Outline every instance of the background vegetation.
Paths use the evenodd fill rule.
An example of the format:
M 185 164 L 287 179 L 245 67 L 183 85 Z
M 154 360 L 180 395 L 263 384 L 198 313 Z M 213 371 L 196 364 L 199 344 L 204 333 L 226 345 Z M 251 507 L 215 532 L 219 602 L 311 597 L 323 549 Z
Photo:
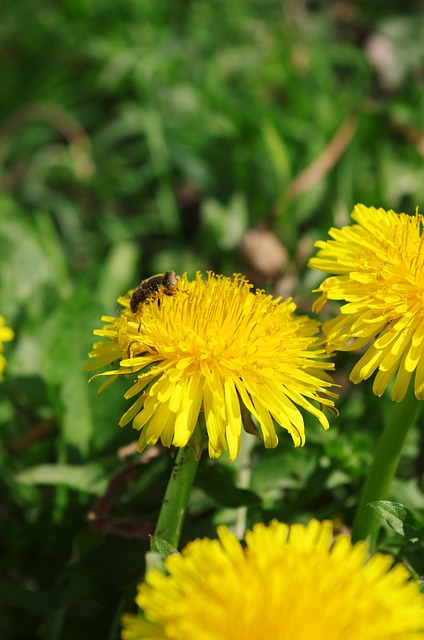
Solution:
M 0 312 L 15 332 L 15 341 L 4 345 L 8 363 L 0 393 L 1 490 L 0 517 L 0 636 L 17 640 L 114 640 L 120 636 L 120 614 L 132 609 L 136 582 L 143 576 L 144 558 L 169 473 L 169 453 L 154 447 L 141 457 L 134 452 L 135 433 L 116 424 L 126 407 L 124 382 L 118 381 L 96 400 L 97 381 L 89 385 L 83 368 L 102 314 L 117 312 L 116 297 L 150 274 L 171 268 L 178 272 L 212 269 L 227 275 L 240 271 L 276 295 L 293 295 L 301 312 L 308 312 L 320 275 L 305 269 L 316 239 L 326 237 L 329 226 L 346 224 L 355 202 L 412 213 L 424 200 L 424 3 L 391 2 L 239 0 L 156 1 L 152 0 L 21 0 L 4 4 L 0 24 L 1 60 L 0 125 Z M 371 397 L 365 384 L 354 389 L 347 381 L 350 361 L 338 357 L 339 415 L 327 433 L 307 418 L 307 445 L 296 451 L 282 429 L 278 448 L 266 451 L 248 437 L 236 462 L 202 460 L 183 537 L 213 535 L 216 524 L 226 522 L 238 531 L 258 520 L 306 521 L 309 517 L 334 518 L 348 528 L 390 401 Z M 424 432 L 418 428 L 411 433 L 391 497 L 413 508 L 423 508 Z M 424 573 L 423 559 L 398 535 L 386 529 L 381 546 L 405 557 L 419 573 Z

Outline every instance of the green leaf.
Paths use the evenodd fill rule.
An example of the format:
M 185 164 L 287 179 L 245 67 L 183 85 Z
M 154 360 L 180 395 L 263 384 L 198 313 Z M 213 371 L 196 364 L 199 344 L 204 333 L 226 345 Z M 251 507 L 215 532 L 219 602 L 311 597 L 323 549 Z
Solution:
M 388 523 L 391 528 L 411 542 L 415 542 L 419 541 L 424 542 L 424 520 L 418 516 L 411 510 L 406 507 L 401 503 L 388 501 L 377 501 L 369 503 L 369 506 Z
M 162 539 L 156 536 L 152 536 L 151 541 L 151 548 L 152 552 L 156 552 L 164 560 L 170 555 L 177 552 L 177 549 L 175 548 L 165 540 Z
M 106 310 L 116 301 L 117 297 L 124 294 L 131 286 L 135 286 L 142 279 L 140 275 L 137 280 L 130 284 L 128 279 L 136 270 L 137 261 L 139 256 L 139 250 L 134 242 L 124 241 L 118 241 L 112 247 L 104 262 L 103 267 L 100 273 L 97 298 Z
M 215 238 L 221 249 L 226 250 L 234 249 L 240 241 L 243 234 L 246 230 L 248 226 L 248 215 L 247 206 L 245 198 L 242 194 L 235 193 L 228 204 L 224 205 L 214 199 L 210 198 L 205 201 L 202 208 L 202 216 L 203 222 L 208 232 Z
M 45 294 L 49 294 L 50 299 L 55 299 L 61 295 L 63 290 L 68 288 L 66 267 L 63 258 L 55 245 L 58 241 L 45 215 L 39 212 L 33 215 L 35 224 L 27 218 L 27 212 L 19 208 L 10 197 L 0 196 L 0 308 L 11 318 L 21 307 L 30 318 L 38 318 L 44 310 Z
M 152 569 L 156 569 L 165 574 L 166 573 L 165 564 L 166 559 L 171 555 L 179 551 L 166 541 L 156 536 L 152 536 L 150 543 L 150 551 L 146 553 L 146 572 Z
M 35 466 L 20 473 L 15 476 L 16 481 L 27 484 L 55 485 L 63 485 L 75 490 L 86 492 L 90 494 L 103 495 L 107 486 L 107 479 L 103 468 L 99 465 L 94 463 L 86 465 L 50 464 L 44 464 Z
M 286 187 L 291 173 L 290 159 L 287 147 L 272 121 L 267 119 L 262 122 L 261 129 L 265 145 L 267 150 L 270 163 L 274 171 L 277 185 L 276 193 L 280 194 Z
M 146 571 L 153 569 L 157 569 L 166 575 L 165 560 L 171 555 L 179 551 L 166 541 L 156 536 L 152 536 L 150 543 L 150 551 L 146 553 Z
M 98 305 L 92 294 L 82 283 L 74 292 L 72 296 L 62 303 L 50 317 L 44 328 L 43 345 L 42 372 L 52 390 L 61 426 L 60 434 L 69 450 L 77 451 L 84 459 L 88 454 L 94 427 L 90 405 L 93 389 L 89 387 L 87 374 L 83 371 L 93 340 L 92 331 L 100 314 Z

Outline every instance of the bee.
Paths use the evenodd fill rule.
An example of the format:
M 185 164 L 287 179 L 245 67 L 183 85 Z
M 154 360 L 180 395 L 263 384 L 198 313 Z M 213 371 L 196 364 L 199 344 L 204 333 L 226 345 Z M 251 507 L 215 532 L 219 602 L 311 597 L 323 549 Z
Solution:
M 154 275 L 142 281 L 137 289 L 133 292 L 130 303 L 132 313 L 135 313 L 139 306 L 141 304 L 154 297 L 159 293 L 163 293 L 166 295 L 171 296 L 177 291 L 180 278 L 174 271 L 170 270 L 163 273 Z

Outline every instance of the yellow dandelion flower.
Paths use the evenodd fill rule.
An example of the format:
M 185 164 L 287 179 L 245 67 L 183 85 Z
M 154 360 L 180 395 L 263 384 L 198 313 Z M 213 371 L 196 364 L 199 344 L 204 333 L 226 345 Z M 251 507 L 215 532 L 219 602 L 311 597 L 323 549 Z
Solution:
M 333 406 L 332 394 L 328 389 L 333 383 L 327 371 L 334 366 L 326 360 L 325 350 L 317 344 L 318 323 L 309 317 L 294 317 L 295 304 L 290 298 L 282 303 L 261 291 L 252 292 L 252 285 L 237 274 L 233 279 L 209 273 L 206 282 L 199 272 L 192 282 L 184 275 L 178 280 L 178 288 L 169 293 L 160 289 L 153 297 L 135 307 L 131 291 L 119 301 L 123 307 L 120 317 L 103 317 L 106 326 L 94 333 L 111 340 L 97 343 L 90 355 L 95 362 L 87 367 L 92 369 L 120 360 L 120 368 L 97 375 L 135 375 L 135 381 L 126 394 L 127 398 L 138 397 L 120 421 L 121 426 L 133 421 L 133 428 L 140 430 L 139 451 L 159 440 L 166 446 L 184 447 L 198 435 L 199 413 L 204 415 L 210 457 L 217 457 L 227 448 L 231 461 L 237 456 L 243 423 L 242 408 L 250 413 L 260 427 L 265 447 L 275 447 L 278 441 L 273 419 L 290 433 L 295 445 L 303 445 L 305 438 L 303 418 L 299 407 L 313 414 L 327 430 L 328 422 L 321 405 Z
M 369 558 L 366 542 L 353 544 L 347 535 L 339 535 L 334 540 L 332 523 L 313 520 L 306 525 L 297 524 L 290 527 L 274 520 L 269 526 L 257 524 L 246 534 L 245 547 L 224 526 L 218 529 L 219 540 L 202 539 L 190 542 L 181 554 L 171 554 L 165 562 L 167 576 L 156 569 L 148 571 L 144 584 L 139 586 L 136 602 L 144 614 L 144 618 L 126 614 L 123 618 L 122 640 L 142 640 L 148 638 L 160 638 L 164 640 L 240 640 L 265 638 L 271 640 L 411 640 L 424 637 L 424 597 L 404 566 L 393 566 L 393 558 L 379 553 Z
M 369 346 L 350 373 L 351 382 L 358 383 L 368 378 L 377 371 L 372 390 L 380 397 L 393 379 L 392 400 L 399 401 L 403 398 L 413 375 L 415 396 L 419 399 L 424 399 L 424 240 L 422 232 L 422 216 L 417 212 L 415 216 L 358 205 L 353 209 L 352 218 L 358 224 L 328 231 L 332 240 L 316 242 L 319 254 L 309 262 L 311 267 L 332 274 L 320 286 L 321 295 L 313 309 L 319 311 L 328 299 L 346 301 L 336 317 L 324 323 L 323 330 L 331 349 L 349 351 Z
M 0 316 L 0 381 L 4 380 L 3 379 L 3 372 L 5 368 L 6 364 L 6 360 L 2 352 L 3 350 L 3 343 L 9 341 L 13 339 L 14 335 L 13 331 L 5 325 L 4 317 Z

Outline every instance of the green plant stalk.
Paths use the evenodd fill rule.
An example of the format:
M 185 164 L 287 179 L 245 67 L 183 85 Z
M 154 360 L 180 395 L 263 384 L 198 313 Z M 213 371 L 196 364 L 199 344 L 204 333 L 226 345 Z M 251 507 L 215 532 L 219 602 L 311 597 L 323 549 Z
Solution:
M 160 511 L 155 530 L 154 537 L 166 541 L 175 548 L 178 548 L 180 538 L 191 490 L 198 466 L 199 462 L 195 457 L 191 447 L 188 445 L 184 448 L 179 449 L 171 474 Z
M 386 499 L 389 494 L 390 488 L 397 469 L 403 446 L 410 427 L 415 423 L 422 404 L 415 397 L 412 384 L 410 384 L 405 398 L 399 403 L 395 404 L 388 417 L 381 436 L 371 468 L 364 485 L 353 523 L 352 536 L 353 541 L 369 539 L 370 551 L 375 551 L 381 519 L 367 504 L 374 501 Z

